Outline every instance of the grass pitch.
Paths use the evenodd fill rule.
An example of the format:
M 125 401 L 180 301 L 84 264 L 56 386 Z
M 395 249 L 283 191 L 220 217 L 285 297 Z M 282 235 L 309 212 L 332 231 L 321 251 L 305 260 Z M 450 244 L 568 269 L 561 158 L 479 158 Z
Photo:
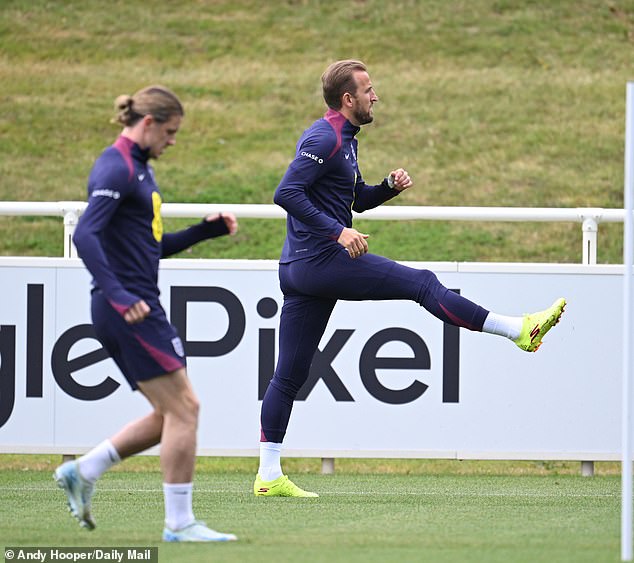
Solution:
M 626 81 L 632 79 L 631 53 L 634 40 L 634 12 L 630 1 L 410 0 L 306 1 L 193 1 L 2 0 L 0 14 L 0 200 L 84 200 L 87 175 L 95 157 L 119 132 L 108 123 L 113 98 L 158 81 L 181 95 L 188 113 L 176 148 L 155 166 L 167 202 L 268 203 L 288 163 L 300 132 L 325 111 L 319 93 L 319 76 L 329 61 L 356 56 L 368 62 L 381 99 L 373 126 L 362 133 L 362 168 L 367 181 L 376 181 L 393 166 L 406 166 L 418 184 L 397 202 L 406 205 L 617 207 L 622 206 L 624 95 Z M 315 463 L 307 471 L 287 461 L 285 468 L 300 485 L 322 494 L 317 500 L 257 499 L 250 492 L 256 462 L 200 460 L 195 489 L 195 512 L 211 525 L 238 534 L 240 542 L 226 545 L 164 545 L 159 542 L 163 515 L 161 481 L 155 459 L 131 460 L 102 479 L 95 498 L 96 532 L 84 532 L 65 512 L 63 496 L 52 481 L 53 461 L 0 457 L 0 543 L 7 545 L 111 546 L 158 545 L 160 561 L 364 561 L 510 561 L 617 561 L 619 557 L 619 478 L 615 471 L 587 480 L 554 464 L 476 464 L 473 472 L 436 462 L 382 462 L 356 469 L 338 460 L 335 476 L 321 476 Z M 371 251 L 399 260 L 580 261 L 579 225 L 533 225 L 359 222 L 359 230 L 372 233 Z M 61 255 L 61 219 L 0 217 L 0 255 Z M 191 257 L 278 258 L 284 235 L 284 222 L 243 220 L 239 236 L 195 248 Z M 601 225 L 600 263 L 621 262 L 620 226 Z
M 154 164 L 165 202 L 270 203 L 302 131 L 324 113 L 319 77 L 330 61 L 358 57 L 367 63 L 380 100 L 375 112 L 375 122 L 360 133 L 360 162 L 365 180 L 375 184 L 393 167 L 406 167 L 417 185 L 387 205 L 559 207 L 622 207 L 625 83 L 632 78 L 632 47 L 634 43 L 634 3 L 630 0 L 390 0 L 269 0 L 176 0 L 161 2 L 154 0 L 0 0 L 0 200 L 85 200 L 87 176 L 94 160 L 120 131 L 109 123 L 114 97 L 157 82 L 173 88 L 185 104 L 186 114 L 176 147 Z M 581 229 L 579 224 L 532 224 L 360 221 L 357 228 L 370 234 L 371 251 L 398 260 L 464 261 L 581 262 Z M 0 255 L 61 255 L 63 246 L 61 217 L 0 217 Z M 277 259 L 284 239 L 284 221 L 244 220 L 239 235 L 194 248 L 191 257 Z M 602 224 L 598 260 L 602 263 L 622 262 L 621 225 Z M 171 219 L 165 227 L 171 231 L 185 224 Z
M 614 468 L 585 479 L 563 464 L 463 462 L 399 461 L 358 463 L 341 460 L 334 475 L 321 475 L 303 463 L 290 460 L 286 467 L 299 485 L 319 492 L 320 499 L 255 498 L 251 492 L 255 460 L 200 460 L 195 481 L 194 505 L 196 515 L 213 527 L 238 534 L 239 542 L 215 545 L 173 545 L 160 542 L 163 513 L 161 479 L 156 458 L 145 458 L 124 463 L 101 479 L 93 502 L 98 528 L 93 532 L 84 531 L 66 512 L 64 497 L 51 478 L 51 469 L 59 460 L 33 464 L 28 455 L 25 462 L 0 464 L 0 536 L 3 546 L 159 546 L 159 561 L 216 562 L 373 562 L 408 561 L 455 562 L 617 561 L 619 557 L 620 479 Z

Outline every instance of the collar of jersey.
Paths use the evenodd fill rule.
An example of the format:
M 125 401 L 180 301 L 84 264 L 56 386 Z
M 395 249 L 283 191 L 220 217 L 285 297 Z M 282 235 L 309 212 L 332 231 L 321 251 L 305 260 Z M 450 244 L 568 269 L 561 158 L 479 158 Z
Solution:
M 329 108 L 327 112 L 324 114 L 324 118 L 336 129 L 337 127 L 341 128 L 338 130 L 344 131 L 354 136 L 360 131 L 360 127 L 354 125 L 340 112 L 331 108 Z

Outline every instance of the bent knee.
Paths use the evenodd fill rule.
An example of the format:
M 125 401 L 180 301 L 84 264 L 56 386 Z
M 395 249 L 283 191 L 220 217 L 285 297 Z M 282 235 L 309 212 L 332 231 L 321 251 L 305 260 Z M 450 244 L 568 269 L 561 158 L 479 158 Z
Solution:
M 189 392 L 172 397 L 167 401 L 165 401 L 159 407 L 155 408 L 155 412 L 162 417 L 170 417 L 178 420 L 187 425 L 196 426 L 199 417 L 200 405 L 199 399 L 192 393 Z
M 436 285 L 441 285 L 435 273 L 430 270 L 424 269 L 419 270 L 419 278 L 424 287 L 432 287 Z
M 181 418 L 186 421 L 192 422 L 196 424 L 198 419 L 200 408 L 200 402 L 197 396 L 193 393 L 187 393 L 182 397 L 176 406 L 175 413 Z

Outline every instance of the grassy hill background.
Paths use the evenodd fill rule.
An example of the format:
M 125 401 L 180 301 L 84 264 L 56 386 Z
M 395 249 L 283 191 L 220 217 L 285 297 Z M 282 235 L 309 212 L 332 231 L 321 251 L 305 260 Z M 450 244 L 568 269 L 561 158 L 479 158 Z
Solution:
M 154 164 L 165 202 L 269 203 L 302 131 L 324 112 L 319 75 L 332 60 L 358 57 L 367 63 L 380 100 L 375 110 L 375 122 L 361 131 L 359 161 L 366 182 L 378 182 L 392 167 L 405 166 L 417 185 L 389 205 L 437 205 L 559 207 L 622 207 L 625 83 L 634 78 L 634 4 L 629 0 L 426 0 L 320 0 L 99 1 L 0 0 L 0 200 L 85 200 L 86 177 L 95 158 L 120 132 L 110 121 L 114 97 L 156 82 L 172 88 L 183 100 L 187 114 L 176 145 Z M 580 224 L 533 224 L 358 221 L 357 228 L 371 234 L 370 250 L 397 259 L 432 260 L 580 262 L 581 230 Z M 242 220 L 239 236 L 198 246 L 190 256 L 277 258 L 284 236 L 283 220 Z M 0 218 L 0 255 L 60 255 L 62 227 L 60 218 Z M 621 225 L 602 225 L 600 229 L 599 262 L 622 262 Z M 178 228 L 185 222 L 170 220 L 167 229 Z

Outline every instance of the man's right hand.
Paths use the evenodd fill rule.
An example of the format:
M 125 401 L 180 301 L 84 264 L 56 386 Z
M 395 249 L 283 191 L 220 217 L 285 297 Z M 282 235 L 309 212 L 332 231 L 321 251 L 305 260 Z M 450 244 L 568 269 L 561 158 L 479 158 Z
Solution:
M 351 258 L 357 258 L 368 252 L 368 246 L 367 239 L 369 235 L 358 232 L 355 228 L 344 228 L 340 234 L 337 242 L 346 248 Z
M 150 313 L 150 308 L 143 299 L 134 304 L 125 311 L 124 316 L 125 321 L 130 324 L 134 324 L 142 322 Z

